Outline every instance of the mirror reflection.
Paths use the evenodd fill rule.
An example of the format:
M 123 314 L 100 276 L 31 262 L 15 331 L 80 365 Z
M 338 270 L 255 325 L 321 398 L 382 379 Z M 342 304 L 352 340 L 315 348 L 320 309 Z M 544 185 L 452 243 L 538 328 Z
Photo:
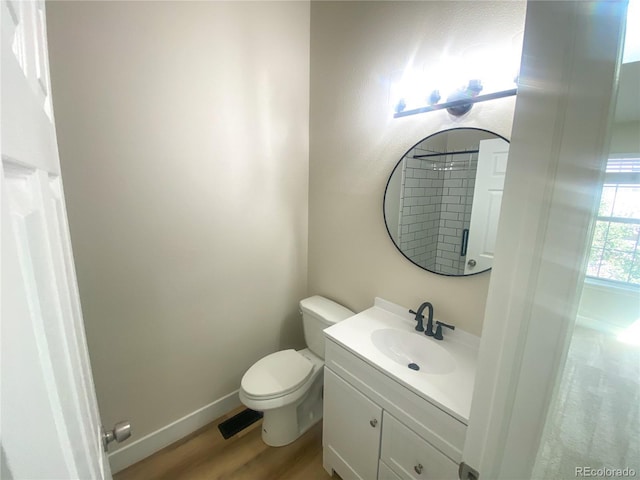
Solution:
M 389 178 L 385 192 L 383 208 L 387 230 L 394 244 L 407 259 L 426 270 L 443 275 L 462 276 L 484 272 L 491 269 L 508 155 L 509 144 L 506 139 L 490 131 L 474 128 L 457 128 L 439 132 L 422 140 L 408 150 L 396 165 Z

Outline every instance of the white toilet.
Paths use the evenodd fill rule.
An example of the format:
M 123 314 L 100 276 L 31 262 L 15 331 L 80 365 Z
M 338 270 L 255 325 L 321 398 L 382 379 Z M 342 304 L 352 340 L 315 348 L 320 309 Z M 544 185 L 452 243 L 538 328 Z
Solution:
M 320 296 L 314 296 L 300 301 L 300 305 L 305 339 L 308 348 L 298 351 L 292 349 L 275 352 L 263 358 L 250 367 L 241 380 L 240 400 L 247 407 L 264 413 L 262 428 L 262 439 L 269 446 L 282 446 L 291 443 L 322 418 L 322 391 L 324 376 L 324 339 L 323 330 L 333 324 L 354 315 L 352 311 L 330 300 Z

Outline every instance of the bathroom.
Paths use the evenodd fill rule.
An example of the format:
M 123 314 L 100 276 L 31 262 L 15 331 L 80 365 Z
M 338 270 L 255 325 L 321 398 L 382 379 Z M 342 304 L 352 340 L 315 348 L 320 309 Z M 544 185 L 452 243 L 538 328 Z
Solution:
M 442 111 L 394 120 L 389 85 L 410 63 L 419 69 L 446 51 L 458 56 L 477 47 L 515 45 L 523 38 L 526 2 L 53 2 L 47 4 L 47 28 L 54 110 L 77 277 L 97 397 L 104 426 L 127 418 L 135 426 L 132 441 L 163 436 L 177 420 L 188 419 L 176 431 L 216 418 L 239 405 L 237 393 L 241 377 L 256 360 L 277 350 L 304 346 L 297 302 L 313 293 L 325 296 L 357 312 L 370 308 L 376 295 L 413 309 L 426 299 L 433 303 L 438 318 L 472 334 L 481 335 L 492 273 L 460 278 L 430 274 L 406 261 L 390 242 L 382 217 L 382 195 L 393 166 L 411 145 L 437 131 L 461 126 L 488 129 L 510 140 L 516 99 L 511 97 L 478 104 L 465 117 L 453 118 Z M 151 451 L 140 441 L 137 454 L 126 443 L 111 450 L 114 472 Z

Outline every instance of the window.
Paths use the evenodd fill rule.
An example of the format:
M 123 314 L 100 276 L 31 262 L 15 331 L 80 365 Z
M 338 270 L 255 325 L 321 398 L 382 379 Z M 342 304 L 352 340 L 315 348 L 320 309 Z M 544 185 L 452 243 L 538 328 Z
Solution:
M 640 285 L 640 251 L 639 247 L 640 233 L 640 155 L 632 158 L 609 158 L 602 194 L 586 276 L 634 285 Z

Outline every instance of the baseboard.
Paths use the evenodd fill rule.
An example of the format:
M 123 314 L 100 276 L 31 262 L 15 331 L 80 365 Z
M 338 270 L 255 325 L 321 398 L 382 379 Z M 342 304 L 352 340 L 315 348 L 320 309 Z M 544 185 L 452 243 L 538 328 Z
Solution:
M 240 402 L 237 390 L 179 419 L 135 441 L 112 453 L 108 457 L 112 473 L 116 473 L 186 436 L 239 406 Z

